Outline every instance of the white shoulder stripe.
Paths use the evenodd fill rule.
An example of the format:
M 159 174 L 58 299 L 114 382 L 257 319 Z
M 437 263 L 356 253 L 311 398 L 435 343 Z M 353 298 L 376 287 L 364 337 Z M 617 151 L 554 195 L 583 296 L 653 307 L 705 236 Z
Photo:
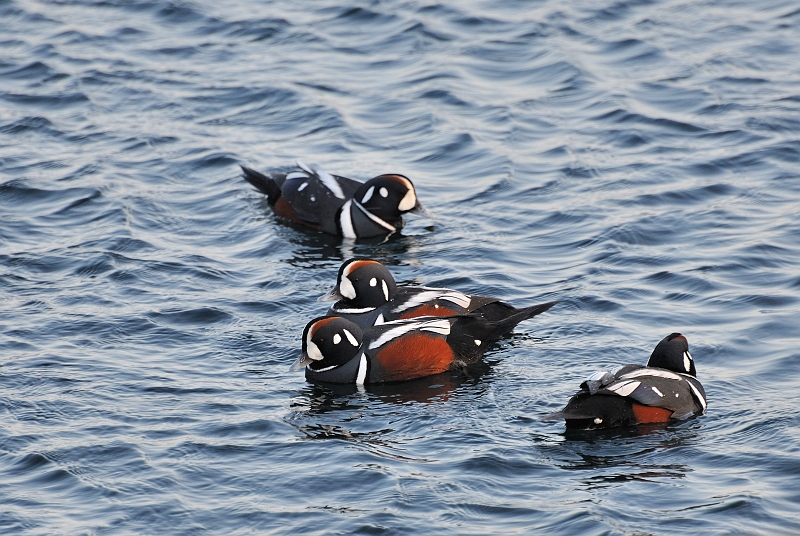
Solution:
M 398 338 L 407 333 L 417 330 L 429 331 L 447 336 L 450 332 L 450 321 L 447 319 L 443 319 L 435 317 L 421 317 L 410 322 L 405 322 L 385 332 L 379 337 L 368 345 L 371 350 L 379 347 L 394 339 Z M 432 320 L 419 320 L 425 318 L 432 318 Z M 389 323 L 394 324 L 395 322 Z
M 651 376 L 675 380 L 684 380 L 680 375 L 669 371 L 645 367 L 622 375 L 619 379 L 629 379 L 644 376 Z
M 345 199 L 345 195 L 342 189 L 337 180 L 333 176 L 328 173 L 323 171 L 317 170 L 317 174 L 323 183 L 336 197 L 341 199 Z
M 459 292 L 448 289 L 427 289 L 412 297 L 407 301 L 397 306 L 392 312 L 399 312 L 413 308 L 424 303 L 438 299 L 449 301 L 465 309 L 469 308 L 472 299 L 468 296 Z
M 297 159 L 296 165 L 310 175 L 316 175 L 325 186 L 337 197 L 341 199 L 346 198 L 337 180 L 333 176 L 326 172 L 318 170 L 314 170 L 302 162 Z
M 362 353 L 357 374 L 356 381 L 356 385 L 364 385 L 368 368 L 367 363 L 367 358 L 366 354 Z
M 348 200 L 342 207 L 340 215 L 340 224 L 342 235 L 346 238 L 357 238 L 354 228 L 350 210 L 351 204 L 351 200 Z
M 630 380 L 612 384 L 605 388 L 621 396 L 628 396 L 640 386 L 642 382 Z

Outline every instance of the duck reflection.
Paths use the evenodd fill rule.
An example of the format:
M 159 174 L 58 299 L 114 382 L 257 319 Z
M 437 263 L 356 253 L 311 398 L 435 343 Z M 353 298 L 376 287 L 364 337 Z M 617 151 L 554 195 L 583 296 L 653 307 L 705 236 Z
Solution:
M 405 382 L 392 384 L 359 386 L 334 384 L 310 384 L 298 392 L 291 405 L 293 412 L 287 419 L 288 423 L 309 439 L 340 439 L 361 441 L 368 440 L 373 441 L 395 429 L 385 428 L 369 431 L 356 431 L 348 423 L 357 423 L 363 427 L 365 414 L 384 413 L 396 406 L 419 404 L 428 405 L 446 402 L 461 388 L 479 383 L 480 379 L 491 370 L 491 364 L 479 363 L 462 370 L 449 372 Z M 329 422 L 320 422 L 323 417 Z M 386 418 L 379 421 L 385 424 Z
M 333 264 L 337 267 L 345 260 L 356 256 L 369 257 L 389 266 L 404 264 L 413 264 L 418 261 L 414 252 L 419 251 L 426 235 L 404 235 L 401 230 L 385 237 L 364 238 L 353 240 L 309 230 L 301 226 L 287 222 L 270 215 L 277 234 L 291 244 L 293 255 L 285 261 L 292 266 L 303 268 L 316 267 L 322 264 Z M 424 228 L 429 232 L 433 231 L 433 226 Z
M 665 451 L 690 444 L 697 436 L 696 430 L 685 422 L 677 423 L 673 422 L 643 425 L 618 429 L 586 431 L 568 431 L 563 434 L 566 441 L 560 444 L 579 458 L 558 465 L 563 469 L 578 471 L 591 471 L 593 475 L 581 481 L 588 489 L 630 481 L 650 481 L 661 478 L 683 478 L 694 469 L 684 463 L 649 463 L 653 459 L 662 458 Z

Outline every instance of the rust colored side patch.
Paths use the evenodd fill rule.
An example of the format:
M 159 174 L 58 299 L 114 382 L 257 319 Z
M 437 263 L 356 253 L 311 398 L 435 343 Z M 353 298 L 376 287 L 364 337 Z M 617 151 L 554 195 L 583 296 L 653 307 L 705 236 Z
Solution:
M 283 197 L 280 197 L 273 206 L 275 214 L 285 219 L 317 230 L 321 230 L 321 225 L 309 222 L 308 222 L 296 216 L 294 209 Z
M 662 408 L 646 406 L 634 403 L 633 402 L 632 408 L 638 424 L 665 422 L 669 421 L 673 412 L 670 410 Z
M 456 311 L 440 306 L 437 308 L 431 305 L 426 304 L 406 312 L 397 319 L 408 319 L 423 316 L 448 316 L 458 314 Z
M 407 380 L 442 373 L 448 369 L 456 357 L 444 338 L 420 334 L 412 334 L 400 338 L 386 345 L 375 357 L 380 365 L 383 376 L 377 381 L 396 381 Z

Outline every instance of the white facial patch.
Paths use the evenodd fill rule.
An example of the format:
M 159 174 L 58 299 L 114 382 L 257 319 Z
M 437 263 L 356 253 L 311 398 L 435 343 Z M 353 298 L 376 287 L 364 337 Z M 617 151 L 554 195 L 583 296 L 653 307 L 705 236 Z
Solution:
M 408 191 L 399 204 L 398 208 L 401 212 L 405 212 L 413 209 L 416 205 L 417 201 L 413 187 L 409 187 Z
M 382 282 L 382 288 L 384 296 L 387 302 L 389 301 L 389 290 L 387 284 L 385 280 L 380 281 Z
M 482 341 L 477 339 L 475 339 L 474 342 L 476 346 L 480 346 L 482 343 Z
M 312 341 L 308 340 L 307 343 L 307 349 L 306 354 L 307 352 L 308 357 L 316 361 L 320 361 L 324 358 L 318 346 Z
M 385 187 L 381 187 L 379 191 L 380 195 L 384 198 L 388 197 L 388 191 Z
M 367 191 L 363 198 L 362 197 L 361 203 L 367 203 L 371 198 L 374 192 L 374 186 L 371 186 Z
M 343 275 L 339 283 L 339 290 L 342 295 L 343 296 L 348 299 L 355 299 L 357 295 L 354 287 L 352 283 L 346 275 Z
M 298 192 L 303 190 L 308 186 L 308 182 L 303 182 L 299 188 L 298 186 Z
M 603 421 L 603 419 L 598 417 L 596 418 L 594 418 L 593 422 L 598 425 L 602 423 Z
M 375 287 L 377 284 L 377 279 L 375 278 L 371 278 L 369 282 L 369 284 L 371 287 Z
M 333 339 L 333 343 L 336 345 L 337 345 L 341 342 L 342 338 L 338 333 L 334 335 Z
M 358 347 L 359 345 L 358 340 L 353 336 L 351 332 L 346 329 L 342 329 L 343 332 L 352 346 Z
M 691 356 L 688 351 L 683 352 L 684 363 L 684 367 L 687 372 L 689 372 L 691 368 Z

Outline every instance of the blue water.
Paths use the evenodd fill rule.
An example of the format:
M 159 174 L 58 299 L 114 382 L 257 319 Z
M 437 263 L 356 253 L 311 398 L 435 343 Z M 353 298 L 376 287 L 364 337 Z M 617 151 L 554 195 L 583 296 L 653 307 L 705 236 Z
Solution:
M 796 1 L 630 0 L 274 2 L 0 0 L 0 532 L 11 534 L 508 534 L 800 534 L 800 5 Z M 340 262 L 354 254 L 380 259 L 402 283 L 429 284 L 500 297 L 520 306 L 558 299 L 558 307 L 520 326 L 486 355 L 486 366 L 471 377 L 453 373 L 395 386 L 331 390 L 308 384 L 288 367 L 298 353 L 303 325 L 326 310 L 315 298 L 331 288 Z M 349 243 L 282 225 L 239 173 L 240 162 L 264 171 L 286 170 L 297 159 L 361 181 L 384 171 L 407 174 L 436 220 L 411 216 L 402 234 L 381 245 Z M 674 330 L 686 334 L 709 400 L 708 415 L 665 427 L 574 437 L 541 416 L 561 408 L 586 374 L 628 363 L 644 363 L 656 342 Z

